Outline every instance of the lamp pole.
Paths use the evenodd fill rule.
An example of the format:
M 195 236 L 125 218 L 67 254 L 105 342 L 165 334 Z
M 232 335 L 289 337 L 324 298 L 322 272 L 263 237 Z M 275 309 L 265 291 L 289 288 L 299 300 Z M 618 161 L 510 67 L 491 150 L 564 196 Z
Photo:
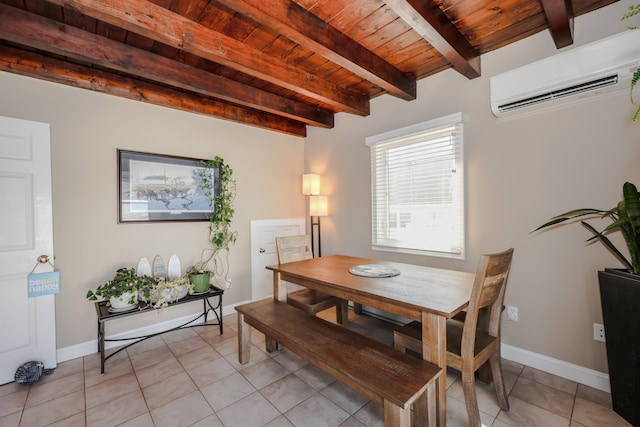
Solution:
M 314 222 L 314 216 L 311 216 L 311 222 L 310 220 L 311 226 L 311 247 L 312 253 L 315 253 L 314 236 L 314 227 L 317 226 L 318 242 L 318 257 L 321 257 L 321 235 L 320 220 L 320 216 L 316 216 L 317 222 Z

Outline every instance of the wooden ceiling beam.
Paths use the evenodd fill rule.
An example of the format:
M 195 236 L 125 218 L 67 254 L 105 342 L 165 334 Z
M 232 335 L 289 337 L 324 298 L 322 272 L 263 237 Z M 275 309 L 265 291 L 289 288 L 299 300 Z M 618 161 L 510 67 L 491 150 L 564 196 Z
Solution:
M 252 126 L 302 138 L 306 137 L 306 124 L 272 114 L 239 106 L 209 98 L 201 97 L 176 90 L 84 66 L 7 46 L 0 44 L 0 70 L 25 76 L 99 92 L 124 98 L 203 115 Z
M 268 112 L 316 126 L 332 128 L 335 120 L 331 112 L 320 110 L 314 106 L 282 97 L 194 67 L 69 26 L 17 9 L 0 4 L 0 38 L 19 44 L 69 57 L 134 76 L 143 78 L 204 95 L 213 97 L 247 107 Z
M 550 32 L 555 45 L 559 49 L 573 44 L 573 31 L 574 17 L 573 8 L 570 0 L 542 0 L 543 9 L 548 23 Z
M 330 105 L 338 110 L 365 116 L 369 114 L 370 107 L 367 95 L 342 88 L 313 74 L 245 45 L 241 42 L 146 0 L 129 0 L 125 2 L 106 0 L 45 0 L 51 3 L 59 5 L 144 36 L 164 44 L 227 66 L 238 71 Z
M 272 1 L 266 2 L 262 0 L 218 0 L 218 2 L 270 28 L 310 50 L 324 57 L 388 92 L 390 94 L 405 100 L 413 100 L 416 96 L 416 80 L 414 76 L 403 72 L 298 4 L 288 0 Z
M 480 54 L 466 39 L 440 9 L 436 2 L 420 0 L 385 0 L 386 4 L 411 27 L 448 60 L 455 70 L 470 79 L 480 77 Z

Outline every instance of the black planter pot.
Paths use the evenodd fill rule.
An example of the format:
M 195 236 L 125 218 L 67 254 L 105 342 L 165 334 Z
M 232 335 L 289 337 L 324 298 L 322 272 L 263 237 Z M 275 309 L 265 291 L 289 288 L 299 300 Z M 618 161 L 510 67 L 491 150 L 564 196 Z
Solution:
M 608 367 L 613 406 L 613 410 L 634 426 L 640 426 L 640 275 L 632 274 L 625 270 L 611 269 L 606 269 L 598 272 L 604 327 L 605 331 Z

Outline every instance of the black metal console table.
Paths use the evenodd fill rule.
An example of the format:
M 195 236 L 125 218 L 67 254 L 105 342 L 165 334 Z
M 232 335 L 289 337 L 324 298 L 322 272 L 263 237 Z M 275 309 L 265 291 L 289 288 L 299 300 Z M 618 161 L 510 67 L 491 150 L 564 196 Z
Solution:
M 222 298 L 224 290 L 212 286 L 207 292 L 196 295 L 189 295 L 177 301 L 170 304 L 169 307 L 181 304 L 202 300 L 203 302 L 203 310 L 198 316 L 188 322 L 170 329 L 147 335 L 114 339 L 105 339 L 105 323 L 110 320 L 122 318 L 150 311 L 155 309 L 150 305 L 142 302 L 138 307 L 129 311 L 119 312 L 110 312 L 106 301 L 95 302 L 95 306 L 98 318 L 98 348 L 101 358 L 101 375 L 105 370 L 105 361 L 121 351 L 137 343 L 167 332 L 189 327 L 208 326 L 219 326 L 221 335 L 223 332 L 222 309 Z M 120 348 L 109 355 L 105 356 L 105 342 L 114 341 L 129 341 L 136 340 Z M 209 310 L 213 312 L 217 320 L 217 323 L 207 323 Z M 210 300 L 211 297 L 218 297 L 217 304 L 213 305 Z M 204 323 L 192 324 L 196 321 L 204 316 Z

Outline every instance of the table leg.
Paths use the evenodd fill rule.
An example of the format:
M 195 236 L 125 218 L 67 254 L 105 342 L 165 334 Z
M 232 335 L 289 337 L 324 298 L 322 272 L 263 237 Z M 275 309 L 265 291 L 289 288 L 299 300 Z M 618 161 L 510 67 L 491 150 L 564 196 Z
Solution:
M 222 302 L 223 294 L 218 295 L 217 305 L 215 306 L 212 305 L 208 297 L 203 299 L 204 307 L 204 312 L 205 324 L 208 320 L 208 312 L 212 311 L 218 321 L 217 326 L 219 324 L 220 334 L 223 334 L 223 313 Z
M 395 427 L 411 427 L 411 414 L 410 407 L 404 409 L 390 402 L 385 399 L 383 402 L 384 408 L 384 426 Z
M 354 302 L 353 305 L 353 309 L 354 313 L 359 315 L 362 314 L 362 304 Z
M 238 312 L 237 316 L 238 326 L 238 337 L 239 363 L 244 364 L 248 363 L 250 360 L 251 334 L 251 326 L 244 321 L 244 314 Z
M 219 302 L 218 300 L 219 312 L 220 316 L 219 317 L 219 324 L 220 334 L 223 334 L 223 314 L 222 309 L 223 311 L 222 299 L 222 295 L 223 294 L 219 295 Z
M 98 323 L 98 345 L 100 353 L 101 361 L 101 374 L 104 374 L 105 366 L 105 346 L 104 342 L 105 336 L 105 327 L 104 322 L 99 320 Z
M 287 301 L 287 295 L 288 291 L 287 287 L 286 282 L 280 280 L 280 276 L 278 272 L 274 271 L 273 274 L 273 291 L 274 299 L 278 301 L 285 302 Z
M 288 291 L 286 282 L 280 280 L 279 272 L 273 271 L 273 296 L 275 300 L 280 301 L 286 303 Z M 269 353 L 279 350 L 281 347 L 279 343 L 267 336 L 266 339 L 266 351 Z
M 423 359 L 435 364 L 442 369 L 441 375 L 436 381 L 436 390 L 437 426 L 442 427 L 446 427 L 446 318 L 433 313 L 422 312 L 422 349 Z M 429 419 L 433 419 L 433 415 L 429 415 Z
M 280 348 L 279 343 L 267 336 L 265 338 L 266 350 L 268 353 L 272 353 L 279 350 Z

